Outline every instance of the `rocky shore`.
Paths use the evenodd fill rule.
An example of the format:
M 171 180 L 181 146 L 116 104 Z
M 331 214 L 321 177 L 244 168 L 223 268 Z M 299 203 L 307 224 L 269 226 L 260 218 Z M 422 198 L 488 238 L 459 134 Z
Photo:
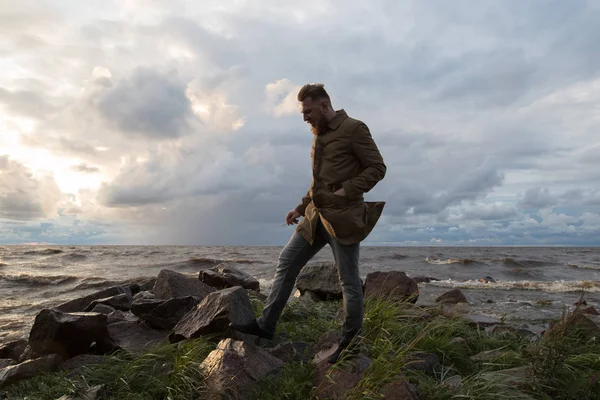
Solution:
M 243 323 L 255 318 L 263 307 L 265 298 L 257 279 L 230 265 L 223 264 L 201 271 L 194 277 L 163 269 L 156 278 L 125 283 L 38 312 L 27 339 L 0 344 L 0 398 L 75 400 L 137 398 L 246 399 L 293 398 L 339 399 L 354 398 L 400 399 L 447 398 L 458 395 L 468 398 L 495 398 L 492 393 L 512 393 L 515 398 L 536 398 L 559 393 L 562 379 L 571 379 L 569 373 L 577 365 L 578 391 L 600 399 L 600 315 L 594 308 L 579 304 L 576 311 L 544 325 L 508 325 L 504 321 L 468 314 L 468 299 L 457 288 L 439 296 L 433 304 L 415 305 L 419 295 L 418 283 L 433 278 L 408 276 L 400 271 L 374 272 L 367 275 L 364 283 L 365 305 L 365 328 L 359 344 L 360 352 L 332 366 L 325 360 L 336 345 L 341 319 L 341 290 L 334 265 L 328 263 L 304 268 L 297 281 L 297 291 L 284 312 L 276 338 L 272 342 L 229 329 L 229 323 Z M 143 376 L 147 383 L 135 383 Z

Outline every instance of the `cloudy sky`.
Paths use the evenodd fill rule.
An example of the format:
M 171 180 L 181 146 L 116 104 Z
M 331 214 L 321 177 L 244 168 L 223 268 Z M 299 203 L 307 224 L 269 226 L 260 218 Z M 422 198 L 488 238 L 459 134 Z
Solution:
M 302 119 L 295 97 L 299 86 L 309 82 L 324 82 L 335 106 L 368 124 L 389 168 L 386 176 L 366 198 L 387 202 L 383 217 L 364 245 L 600 245 L 600 2 L 591 0 L 407 1 L 403 0 L 343 1 L 214 0 L 194 1 L 127 0 L 94 2 L 74 0 L 0 2 L 0 243 L 115 244 L 284 245 L 294 228 L 283 226 L 285 212 L 296 206 L 310 184 L 310 148 L 312 135 Z

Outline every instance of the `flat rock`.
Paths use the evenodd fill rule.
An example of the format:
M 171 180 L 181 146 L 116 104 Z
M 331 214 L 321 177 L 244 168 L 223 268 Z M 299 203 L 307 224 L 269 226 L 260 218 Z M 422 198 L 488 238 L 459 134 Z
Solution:
M 0 358 L 6 359 L 10 359 L 18 361 L 20 356 L 24 351 L 27 346 L 27 340 L 21 339 L 6 343 L 0 346 Z
M 470 357 L 471 360 L 475 362 L 482 362 L 486 363 L 501 359 L 509 354 L 515 352 L 508 351 L 505 349 L 502 348 L 498 349 L 494 349 L 480 352 L 477 354 Z
M 65 312 L 84 312 L 88 307 L 92 301 L 119 295 L 120 294 L 129 294 L 129 296 L 132 296 L 132 292 L 130 286 L 115 286 L 104 290 L 96 292 L 86 296 L 79 298 L 63 303 L 55 308 L 60 311 Z
M 212 334 L 216 334 L 224 337 L 233 334 L 229 325 L 231 323 L 246 323 L 255 318 L 254 310 L 247 293 L 243 288 L 239 287 L 230 288 L 211 293 L 199 304 L 185 315 L 183 317 L 175 327 L 170 337 L 171 343 L 185 339 L 196 338 L 202 335 Z
M 91 311 L 91 312 L 96 313 L 106 314 L 107 315 L 115 311 L 115 308 L 112 307 L 104 304 L 96 304 Z
M 496 318 L 478 315 L 470 314 L 465 314 L 460 317 L 471 324 L 476 325 L 482 327 L 486 327 L 494 325 L 501 324 L 500 320 Z
M 198 297 L 202 300 L 210 293 L 214 292 L 216 290 L 197 279 L 169 270 L 162 270 L 157 277 L 153 290 L 153 292 L 156 298 L 166 300 L 173 298 L 181 297 L 194 296 Z
M 329 399 L 346 399 L 346 392 L 353 389 L 361 380 L 364 373 L 370 365 L 372 361 L 362 353 L 354 357 L 334 366 L 333 366 L 325 359 L 316 363 L 314 379 L 314 385 L 316 388 L 315 396 L 318 398 Z
M 107 327 L 107 315 L 95 313 L 66 313 L 49 309 L 43 309 L 36 317 L 29 338 L 29 345 L 33 351 L 41 355 L 50 354 L 58 354 L 67 359 L 76 355 L 91 352 L 91 344 L 95 343 L 95 351 L 102 353 L 110 352 L 114 347 L 114 343 L 110 339 Z
M 98 365 L 104 363 L 105 357 L 104 355 L 80 354 L 70 359 L 66 360 L 60 364 L 60 368 L 65 371 L 81 371 L 84 367 L 94 365 Z
M 342 290 L 338 275 L 337 267 L 332 263 L 323 263 L 315 265 L 305 266 L 297 277 L 296 284 L 297 289 L 303 294 L 307 291 L 309 291 L 319 296 L 320 300 L 335 299 L 342 299 Z
M 0 388 L 6 387 L 6 386 L 21 380 L 29 379 L 43 372 L 51 372 L 57 369 L 63 358 L 56 354 L 50 354 L 15 365 L 6 367 L 0 371 Z
M 117 347 L 128 352 L 135 353 L 145 351 L 161 342 L 161 341 L 167 337 L 168 333 L 164 331 L 153 329 L 142 324 L 133 322 L 120 322 L 107 326 L 111 337 Z
M 209 354 L 200 366 L 206 376 L 205 382 L 210 391 L 205 398 L 210 400 L 217 399 L 246 399 L 260 381 L 281 369 L 284 365 L 283 361 L 273 356 L 263 349 L 245 342 L 228 338 L 219 342 L 217 348 Z
M 127 293 L 123 293 L 118 295 L 99 299 L 93 300 L 90 304 L 84 311 L 92 311 L 96 305 L 101 304 L 106 305 L 118 310 L 124 311 L 128 311 L 131 309 L 132 301 L 132 296 Z
M 137 322 L 138 318 L 129 311 L 124 312 L 119 310 L 114 310 L 114 311 L 107 315 L 107 325 L 111 325 L 115 323 L 124 322 Z
M 146 291 L 141 291 L 134 295 L 133 297 L 133 301 L 145 300 L 148 299 L 148 300 L 155 299 L 155 294 L 148 290 L 144 290 Z
M 287 342 L 279 344 L 273 348 L 272 348 L 266 350 L 272 355 L 287 363 L 294 361 L 299 361 L 305 363 L 310 361 L 314 355 L 314 347 L 312 344 L 304 342 Z
M 225 263 L 223 263 L 211 268 L 200 271 L 199 276 L 200 280 L 208 285 L 218 289 L 222 289 L 236 286 L 240 286 L 244 288 L 259 291 L 260 287 L 259 281 L 251 275 L 232 266 Z
M 385 299 L 404 301 L 409 301 L 414 303 L 418 300 L 419 290 L 416 282 L 401 271 L 392 271 L 384 272 L 379 271 L 367 274 L 364 289 L 364 297 L 379 297 Z
M 131 311 L 134 315 L 139 316 L 144 314 L 148 314 L 152 312 L 152 310 L 165 302 L 167 300 L 157 299 L 153 298 L 140 298 L 136 299 L 132 302 Z
M 467 299 L 466 298 L 462 292 L 458 289 L 454 289 L 441 295 L 435 300 L 436 302 L 445 303 L 455 304 L 463 302 L 468 303 Z
M 184 315 L 190 311 L 200 303 L 200 298 L 193 296 L 187 296 L 189 297 L 175 298 L 165 301 L 147 313 L 139 315 L 139 318 L 151 326 L 159 329 L 170 330 L 174 328 Z

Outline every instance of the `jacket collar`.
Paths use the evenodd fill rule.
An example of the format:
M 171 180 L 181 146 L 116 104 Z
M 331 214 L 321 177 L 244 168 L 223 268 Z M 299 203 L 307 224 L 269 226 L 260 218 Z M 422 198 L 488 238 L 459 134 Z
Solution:
M 336 115 L 329 121 L 328 126 L 331 130 L 336 130 L 339 126 L 348 116 L 344 109 L 343 109 L 336 111 Z

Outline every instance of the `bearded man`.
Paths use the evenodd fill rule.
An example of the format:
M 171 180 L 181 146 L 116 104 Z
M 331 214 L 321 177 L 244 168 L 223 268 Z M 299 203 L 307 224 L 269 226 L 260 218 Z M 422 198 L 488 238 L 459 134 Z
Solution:
M 355 347 L 350 345 L 362 329 L 363 313 L 363 290 L 359 270 L 359 244 L 369 235 L 382 213 L 385 202 L 365 202 L 363 194 L 368 192 L 386 175 L 386 166 L 366 124 L 348 116 L 344 110 L 334 110 L 330 97 L 322 84 L 307 84 L 299 91 L 298 96 L 304 121 L 310 124 L 314 136 L 311 151 L 313 177 L 311 187 L 296 208 L 288 212 L 285 218 L 288 225 L 298 224 L 294 233 L 280 254 L 272 288 L 261 317 L 246 324 L 230 324 L 233 329 L 268 339 L 273 339 L 277 323 L 294 287 L 297 276 L 303 267 L 327 244 L 331 246 L 342 289 L 345 315 L 341 340 L 328 359 L 329 363 L 335 363 L 345 351 Z

